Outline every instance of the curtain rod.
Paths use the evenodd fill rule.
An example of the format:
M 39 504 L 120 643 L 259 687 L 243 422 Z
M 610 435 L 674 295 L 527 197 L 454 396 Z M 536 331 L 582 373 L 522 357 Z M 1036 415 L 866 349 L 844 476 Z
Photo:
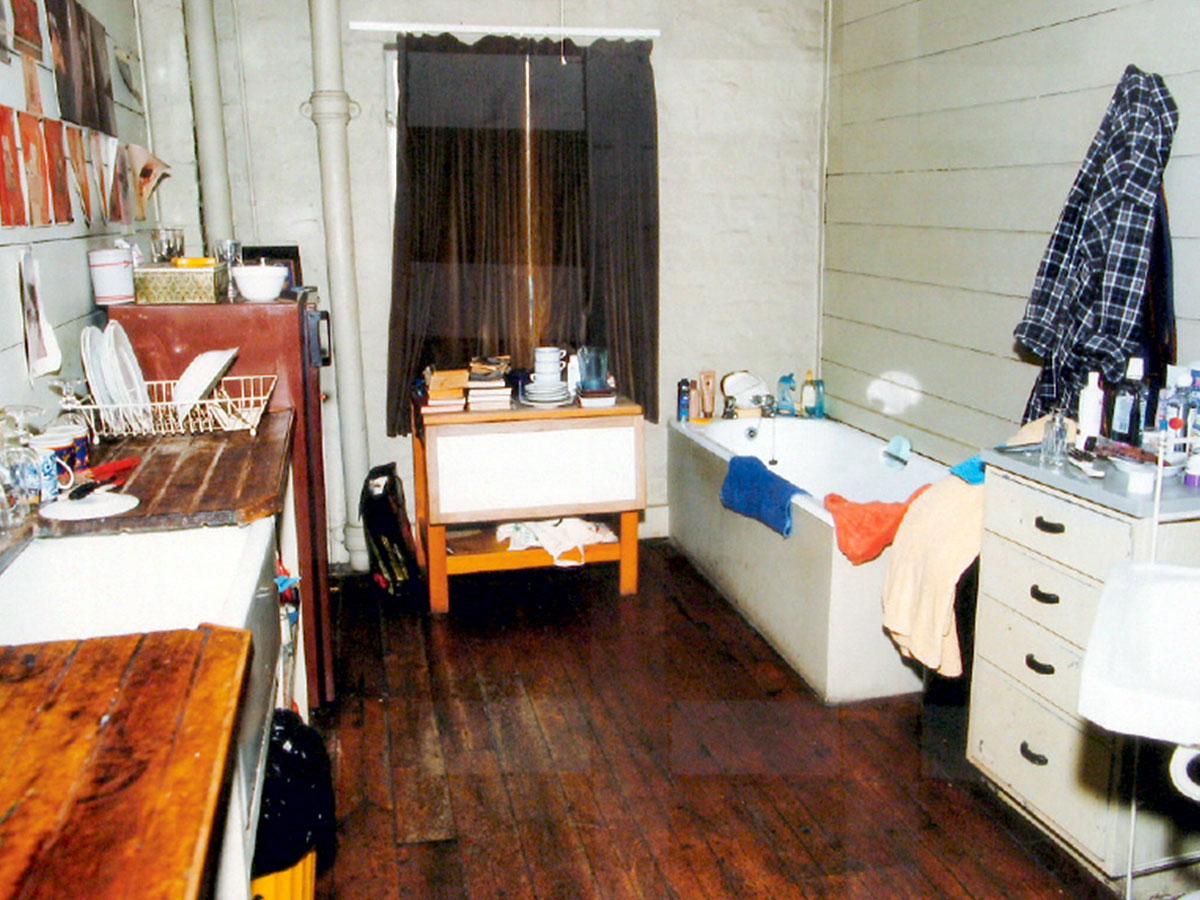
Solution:
M 443 33 L 524 37 L 568 38 L 573 37 L 602 38 L 650 39 L 661 37 L 660 29 L 564 27 L 540 26 L 501 26 L 451 24 L 409 23 L 353 20 L 348 23 L 350 31 L 369 31 L 419 33 L 432 34 Z

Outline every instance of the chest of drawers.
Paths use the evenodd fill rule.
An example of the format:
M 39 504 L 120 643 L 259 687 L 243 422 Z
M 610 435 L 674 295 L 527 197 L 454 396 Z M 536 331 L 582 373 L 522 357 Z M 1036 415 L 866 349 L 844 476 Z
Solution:
M 1110 568 L 1117 560 L 1149 560 L 1154 524 L 1144 504 L 1114 491 L 1112 504 L 1099 486 L 1088 484 L 1077 493 L 1066 477 L 1042 478 L 1035 465 L 986 458 L 988 467 L 967 756 L 1006 800 L 1028 816 L 1103 879 L 1120 879 L 1126 869 L 1133 740 L 1103 730 L 1076 714 L 1080 668 L 1098 601 Z M 1149 800 L 1138 807 L 1134 874 L 1169 869 L 1200 859 L 1200 816 L 1179 818 L 1177 801 L 1160 806 Z M 1158 561 L 1200 565 L 1200 498 L 1173 497 L 1170 514 L 1159 520 Z M 1162 793 L 1153 764 L 1154 752 L 1146 752 L 1138 784 L 1139 797 Z

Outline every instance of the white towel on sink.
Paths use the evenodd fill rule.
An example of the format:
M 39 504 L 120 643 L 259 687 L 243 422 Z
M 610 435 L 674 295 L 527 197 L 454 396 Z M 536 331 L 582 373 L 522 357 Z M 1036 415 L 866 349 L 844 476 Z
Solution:
M 555 566 L 568 567 L 583 565 L 583 548 L 585 544 L 615 542 L 618 538 L 606 524 L 573 517 L 554 520 L 540 520 L 506 523 L 497 527 L 496 537 L 498 541 L 509 540 L 509 550 L 520 550 L 538 547 L 545 549 L 553 558 Z M 579 552 L 579 560 L 562 558 L 564 554 L 576 548 Z

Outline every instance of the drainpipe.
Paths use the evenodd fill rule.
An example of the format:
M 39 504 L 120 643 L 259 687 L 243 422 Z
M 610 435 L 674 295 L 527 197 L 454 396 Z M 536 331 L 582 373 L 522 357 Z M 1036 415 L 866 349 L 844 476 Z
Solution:
M 210 246 L 214 241 L 233 238 L 233 223 L 215 29 L 211 0 L 184 0 L 183 5 L 197 149 L 197 158 L 201 201 L 203 238 Z
M 339 0 L 310 0 L 314 90 L 304 109 L 316 125 L 321 178 L 327 270 L 329 284 L 338 416 L 340 427 L 347 548 L 352 568 L 365 572 L 369 566 L 364 532 L 355 501 L 368 473 L 367 432 L 352 217 L 351 212 L 347 125 L 356 107 L 344 90 Z

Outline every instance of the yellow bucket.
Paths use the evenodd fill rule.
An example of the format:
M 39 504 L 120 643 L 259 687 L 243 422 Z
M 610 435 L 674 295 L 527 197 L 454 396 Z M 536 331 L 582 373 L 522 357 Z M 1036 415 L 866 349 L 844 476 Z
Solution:
M 297 864 L 288 869 L 253 879 L 250 886 L 252 900 L 312 900 L 315 894 L 316 866 L 316 848 L 307 853 Z

